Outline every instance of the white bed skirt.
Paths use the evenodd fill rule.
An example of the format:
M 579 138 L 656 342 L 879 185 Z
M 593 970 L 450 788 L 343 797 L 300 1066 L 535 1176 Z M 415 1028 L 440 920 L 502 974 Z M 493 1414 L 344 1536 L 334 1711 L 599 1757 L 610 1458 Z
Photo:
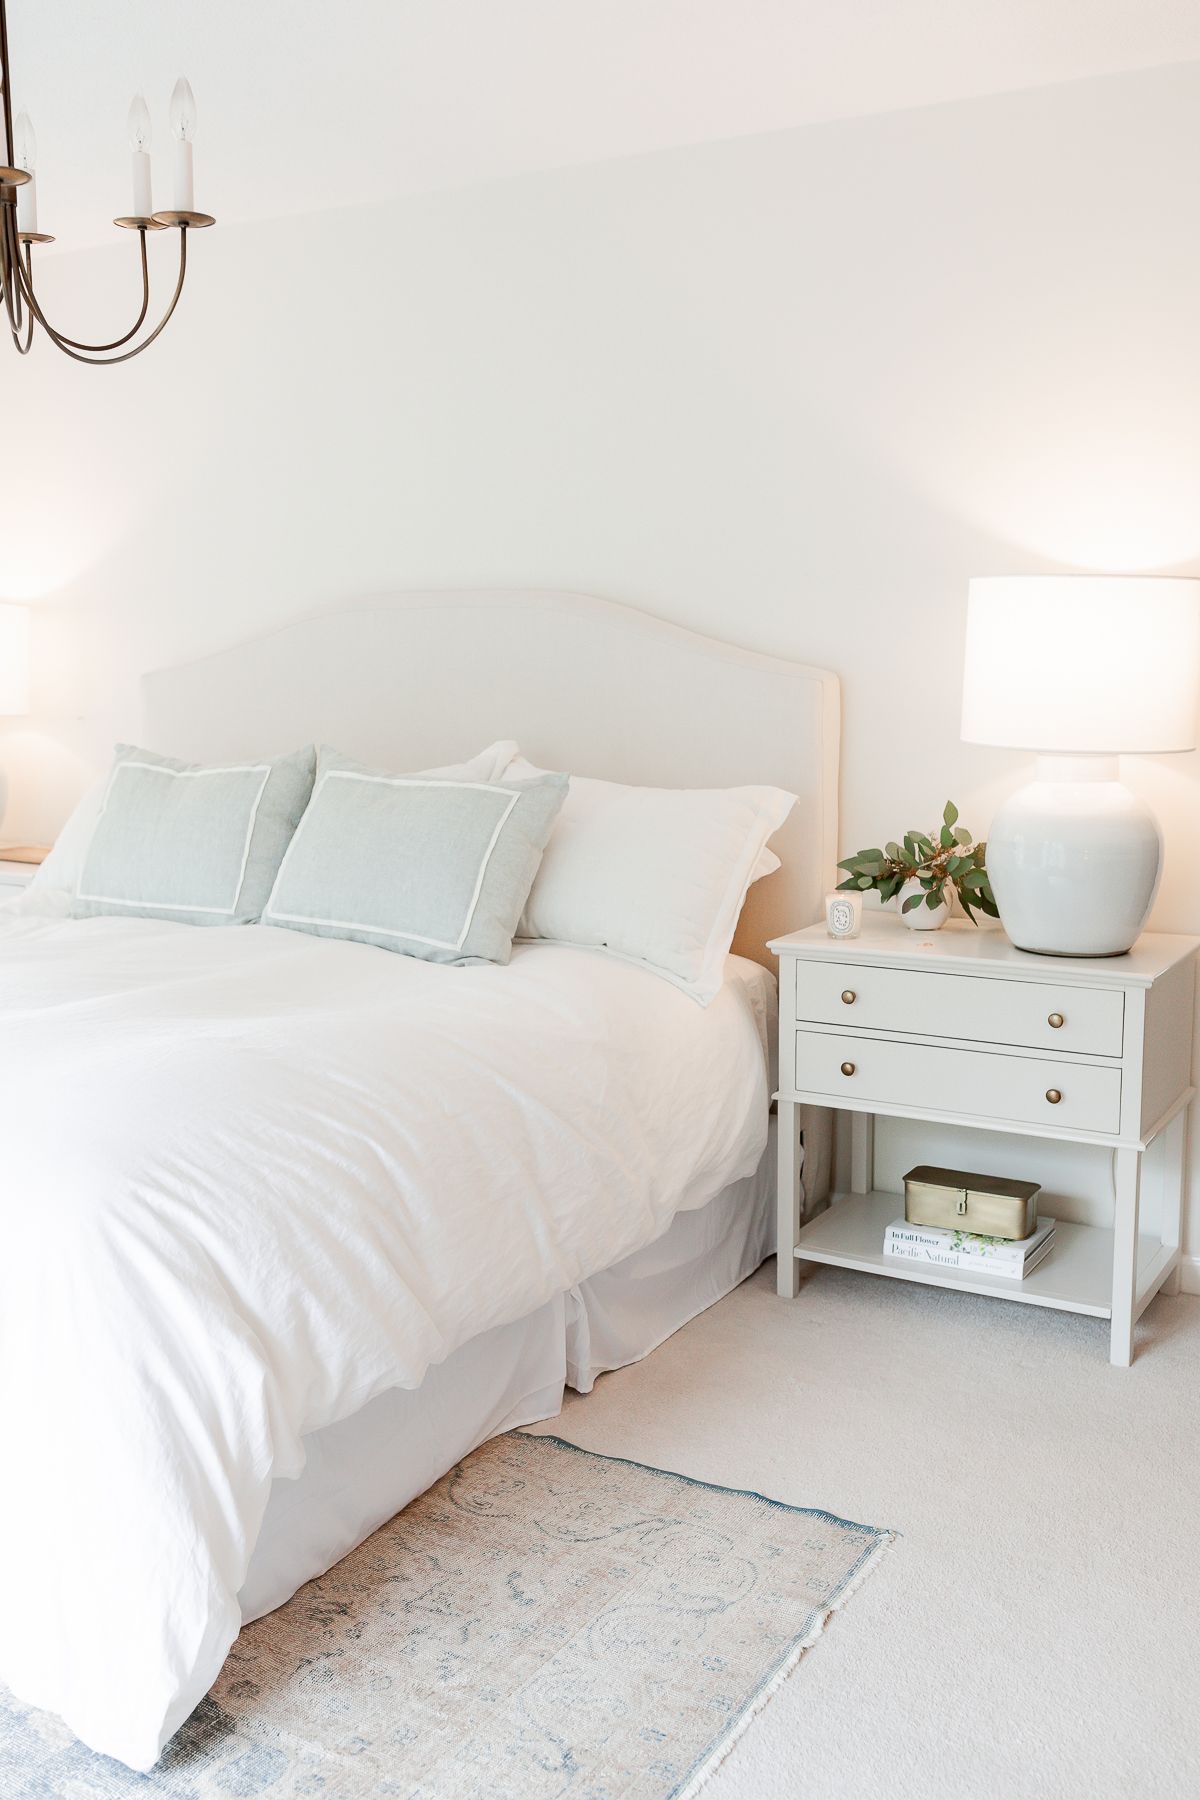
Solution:
M 517 1322 L 483 1333 L 429 1371 L 420 1388 L 388 1390 L 350 1417 L 305 1438 L 306 1464 L 298 1479 L 274 1481 L 259 1538 L 239 1598 L 245 1623 L 281 1606 L 303 1583 L 328 1569 L 477 1446 L 496 1434 L 558 1414 L 566 1384 L 587 1393 L 599 1374 L 638 1360 L 748 1276 L 774 1249 L 775 1122 L 772 1118 L 768 1149 L 754 1174 L 730 1186 L 703 1208 L 678 1213 L 667 1231 L 654 1243 Z

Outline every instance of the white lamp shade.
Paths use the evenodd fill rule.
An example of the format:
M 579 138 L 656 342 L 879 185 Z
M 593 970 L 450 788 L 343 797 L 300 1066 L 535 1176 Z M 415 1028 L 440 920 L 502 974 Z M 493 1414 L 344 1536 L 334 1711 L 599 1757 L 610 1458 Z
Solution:
M 981 578 L 970 582 L 961 736 L 968 742 L 1064 754 L 1166 753 L 1195 749 L 1200 687 L 1200 579 L 1079 575 Z
M 29 713 L 29 612 L 26 606 L 0 602 L 0 715 L 23 715 Z

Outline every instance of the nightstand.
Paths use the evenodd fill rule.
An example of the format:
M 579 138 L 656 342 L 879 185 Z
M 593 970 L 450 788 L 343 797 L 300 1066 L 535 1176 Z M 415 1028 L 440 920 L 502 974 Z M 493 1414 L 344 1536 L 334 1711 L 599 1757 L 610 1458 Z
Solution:
M 780 959 L 779 1293 L 796 1296 L 800 1261 L 812 1261 L 1111 1319 L 1110 1361 L 1130 1365 L 1134 1323 L 1159 1288 L 1177 1292 L 1193 1028 L 1195 938 L 1145 934 L 1125 956 L 1091 960 L 1043 957 L 1016 950 L 1002 933 L 955 922 L 932 934 L 912 931 L 892 914 L 867 915 L 859 939 L 831 940 L 823 924 L 771 942 Z M 883 1256 L 885 1226 L 903 1213 L 903 1197 L 874 1191 L 874 1117 L 908 1118 L 1103 1146 L 1113 1151 L 1115 1204 L 1112 1229 L 1060 1222 L 1052 1252 L 1023 1282 Z M 849 1190 L 834 1195 L 829 1208 L 803 1227 L 796 1149 L 800 1104 L 836 1107 L 852 1114 Z M 1144 1166 L 1153 1165 L 1161 1199 L 1158 1237 L 1138 1233 Z

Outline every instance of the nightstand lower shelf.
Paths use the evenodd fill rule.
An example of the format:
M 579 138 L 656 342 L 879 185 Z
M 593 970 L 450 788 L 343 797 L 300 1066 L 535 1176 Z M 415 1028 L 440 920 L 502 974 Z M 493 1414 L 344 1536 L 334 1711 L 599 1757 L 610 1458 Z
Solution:
M 798 1235 L 795 1252 L 798 1261 L 813 1261 L 914 1282 L 1110 1319 L 1112 1312 L 1114 1237 L 1113 1230 L 1059 1221 L 1053 1248 L 1023 1282 L 883 1255 L 882 1247 L 887 1226 L 905 1213 L 903 1196 L 876 1190 L 863 1194 L 835 1194 L 829 1209 L 812 1220 Z M 1179 1256 L 1152 1236 L 1138 1239 L 1138 1303 L 1149 1300 Z

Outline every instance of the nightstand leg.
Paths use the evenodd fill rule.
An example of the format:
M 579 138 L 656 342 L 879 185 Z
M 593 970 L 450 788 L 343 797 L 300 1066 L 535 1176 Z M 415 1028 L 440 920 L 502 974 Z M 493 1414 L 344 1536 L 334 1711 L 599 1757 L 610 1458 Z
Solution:
M 850 1191 L 856 1194 L 866 1194 L 872 1191 L 874 1184 L 874 1156 L 875 1116 L 869 1113 L 855 1112 L 850 1114 L 851 1153 L 850 1160 Z
M 1178 1250 L 1181 1245 L 1182 1213 L 1186 1178 L 1188 1131 L 1190 1108 L 1185 1106 L 1165 1130 L 1164 1160 L 1162 1192 L 1161 1240 L 1165 1246 Z M 1178 1260 L 1174 1269 L 1161 1286 L 1161 1293 L 1177 1296 L 1181 1290 L 1182 1266 Z
M 800 1175 L 801 1159 L 798 1153 L 798 1137 L 800 1126 L 800 1109 L 797 1104 L 780 1099 L 777 1103 L 778 1112 L 777 1125 L 777 1292 L 781 1297 L 795 1298 L 798 1292 L 798 1268 L 794 1250 L 801 1223 L 802 1192 Z
M 1115 1197 L 1110 1364 L 1128 1368 L 1132 1362 L 1134 1313 L 1137 1284 L 1137 1254 L 1142 1152 L 1122 1148 L 1115 1151 Z

